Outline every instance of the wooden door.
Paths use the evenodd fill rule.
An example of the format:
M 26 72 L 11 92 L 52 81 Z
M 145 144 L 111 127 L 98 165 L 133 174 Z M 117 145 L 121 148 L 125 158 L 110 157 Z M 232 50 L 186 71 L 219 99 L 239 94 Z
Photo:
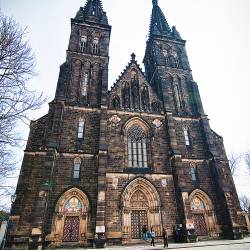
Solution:
M 133 239 L 137 239 L 141 238 L 142 233 L 141 229 L 142 230 L 143 225 L 149 226 L 148 225 L 147 211 L 143 210 L 133 210 L 131 214 L 131 238 Z
M 204 215 L 202 214 L 194 214 L 194 221 L 195 231 L 196 235 L 200 236 L 204 236 L 207 235 L 207 229 Z
M 80 221 L 79 217 L 75 216 L 69 216 L 65 218 L 64 226 L 63 241 L 66 242 L 78 242 L 79 240 L 79 227 Z

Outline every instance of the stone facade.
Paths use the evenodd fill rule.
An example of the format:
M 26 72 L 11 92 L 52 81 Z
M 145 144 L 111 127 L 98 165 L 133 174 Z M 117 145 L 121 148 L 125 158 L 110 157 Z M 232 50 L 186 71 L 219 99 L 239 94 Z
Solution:
M 80 8 L 75 18 L 71 20 L 72 27 L 66 61 L 61 67 L 55 97 L 50 106 L 48 114 L 30 124 L 30 132 L 17 187 L 17 198 L 12 209 L 13 226 L 9 236 L 11 240 L 10 249 L 26 249 L 27 245 L 44 240 L 52 246 L 77 245 L 91 245 L 97 235 L 106 239 L 109 244 L 118 243 L 126 243 L 133 239 L 140 238 L 142 225 L 155 228 L 157 236 L 161 236 L 163 227 L 167 229 L 168 235 L 172 238 L 174 225 L 182 224 L 183 228 L 195 228 L 197 235 L 233 237 L 233 230 L 242 226 L 243 220 L 239 214 L 240 206 L 223 145 L 223 139 L 210 128 L 208 119 L 204 112 L 197 85 L 193 79 L 185 48 L 185 43 L 175 27 L 170 28 L 163 13 L 155 0 L 153 4 L 149 38 L 147 42 L 144 61 L 146 73 L 142 71 L 133 53 L 130 61 L 112 88 L 108 91 L 109 46 L 111 29 L 100 0 L 88 0 L 84 8 Z

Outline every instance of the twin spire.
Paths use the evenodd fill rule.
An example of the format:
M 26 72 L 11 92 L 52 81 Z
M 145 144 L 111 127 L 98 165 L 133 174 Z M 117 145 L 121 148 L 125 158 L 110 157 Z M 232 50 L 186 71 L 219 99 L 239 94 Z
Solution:
M 181 39 L 179 32 L 177 31 L 175 27 L 171 29 L 166 19 L 164 14 L 158 4 L 158 0 L 152 0 L 153 6 L 151 17 L 149 35 L 150 37 L 154 35 L 163 36 L 179 39 Z M 108 25 L 108 20 L 106 14 L 103 9 L 101 0 L 87 0 L 87 1 L 84 7 L 81 7 L 77 14 L 75 18 L 77 21 L 84 22 L 84 21 L 101 24 Z

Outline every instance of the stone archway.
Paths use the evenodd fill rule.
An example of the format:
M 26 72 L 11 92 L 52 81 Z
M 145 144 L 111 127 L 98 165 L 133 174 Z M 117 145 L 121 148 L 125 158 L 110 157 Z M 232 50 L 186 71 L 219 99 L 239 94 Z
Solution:
M 189 198 L 194 225 L 196 233 L 199 236 L 217 236 L 218 232 L 218 227 L 214 209 L 214 207 L 211 200 L 206 193 L 202 191 L 197 189 L 198 190 L 194 190 L 190 195 Z
M 55 212 L 54 211 L 52 230 L 50 237 L 52 237 L 52 242 L 57 245 L 59 245 L 65 242 L 79 243 L 83 244 L 87 240 L 87 236 L 88 230 L 87 230 L 89 218 L 89 202 L 87 196 L 80 190 L 76 188 L 72 188 L 64 193 L 59 199 L 56 205 Z
M 153 225 L 157 235 L 161 235 L 162 224 L 161 223 L 161 212 L 160 210 L 161 204 L 159 195 L 155 187 L 147 180 L 143 178 L 139 177 L 129 183 L 125 189 L 122 195 L 122 213 L 123 241 L 139 238 L 141 237 L 141 230 L 142 226 L 147 225 L 149 230 Z

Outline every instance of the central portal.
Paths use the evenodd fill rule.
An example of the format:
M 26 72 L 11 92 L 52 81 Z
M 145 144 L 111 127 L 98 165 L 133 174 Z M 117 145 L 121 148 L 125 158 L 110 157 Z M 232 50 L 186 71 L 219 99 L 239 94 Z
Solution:
M 161 235 L 161 213 L 160 209 L 161 205 L 159 196 L 157 191 L 153 185 L 147 180 L 140 177 L 135 179 L 129 183 L 124 191 L 122 198 L 123 212 L 123 238 L 124 242 L 133 239 L 140 239 L 142 236 L 142 229 L 145 224 L 147 226 L 148 230 L 152 227 L 154 227 L 157 236 Z
M 137 239 L 141 238 L 142 231 L 142 227 L 145 225 L 148 226 L 148 224 L 147 211 L 143 210 L 133 210 L 131 214 L 131 238 L 133 239 Z

